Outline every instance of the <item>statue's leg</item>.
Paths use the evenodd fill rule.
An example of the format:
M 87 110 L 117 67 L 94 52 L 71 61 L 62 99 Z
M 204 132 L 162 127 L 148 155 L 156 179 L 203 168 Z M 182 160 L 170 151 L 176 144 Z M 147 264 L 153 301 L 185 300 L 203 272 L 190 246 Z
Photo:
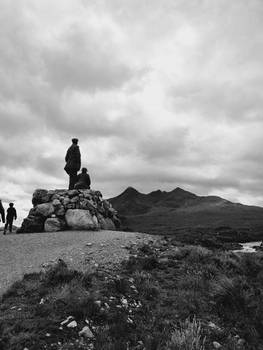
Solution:
M 74 188 L 74 177 L 71 173 L 69 176 L 69 190 L 75 189 Z
M 69 190 L 75 189 L 74 188 L 75 184 L 77 181 L 77 171 L 74 172 L 72 171 L 69 176 Z

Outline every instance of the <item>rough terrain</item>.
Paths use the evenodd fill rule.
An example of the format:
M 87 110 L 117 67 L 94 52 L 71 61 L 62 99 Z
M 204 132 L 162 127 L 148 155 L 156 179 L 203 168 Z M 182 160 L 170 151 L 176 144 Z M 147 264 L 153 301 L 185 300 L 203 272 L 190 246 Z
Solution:
M 12 285 L 2 298 L 0 308 L 0 349 L 19 350 L 111 350 L 209 350 L 213 349 L 232 350 L 263 350 L 262 275 L 262 251 L 251 254 L 239 254 L 219 249 L 210 250 L 200 246 L 192 246 L 179 243 L 168 237 L 158 240 L 129 248 L 130 258 L 120 264 L 116 270 L 108 271 L 102 266 L 95 267 L 91 273 L 75 271 L 68 268 L 64 261 L 59 261 L 38 273 L 27 274 L 22 280 Z
M 0 295 L 14 282 L 22 277 L 26 273 L 36 272 L 41 270 L 43 264 L 53 261 L 59 258 L 63 259 L 70 267 L 80 270 L 86 269 L 97 264 L 103 264 L 109 268 L 113 265 L 128 257 L 128 250 L 124 247 L 144 241 L 154 240 L 158 237 L 145 234 L 113 231 L 61 231 L 63 232 L 13 235 L 0 235 Z

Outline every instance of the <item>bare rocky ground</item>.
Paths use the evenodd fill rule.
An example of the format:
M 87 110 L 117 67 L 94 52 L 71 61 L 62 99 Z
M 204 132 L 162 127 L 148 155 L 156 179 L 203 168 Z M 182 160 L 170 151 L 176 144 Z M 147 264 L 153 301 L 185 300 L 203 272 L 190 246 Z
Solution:
M 145 234 L 131 232 L 103 231 L 62 231 L 64 232 L 26 234 L 16 235 L 0 235 L 0 295 L 14 282 L 22 278 L 24 274 L 40 271 L 43 265 L 61 258 L 66 262 L 69 267 L 82 271 L 88 268 L 92 269 L 102 265 L 110 269 L 123 260 L 128 258 L 129 253 L 127 247 L 152 240 L 156 240 L 157 236 L 153 236 Z

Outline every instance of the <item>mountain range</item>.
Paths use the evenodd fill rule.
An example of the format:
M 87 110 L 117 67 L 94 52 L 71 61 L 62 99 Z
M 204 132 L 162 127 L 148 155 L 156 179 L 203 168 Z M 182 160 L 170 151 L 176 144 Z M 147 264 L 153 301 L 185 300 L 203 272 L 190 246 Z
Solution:
M 216 231 L 225 228 L 237 230 L 250 233 L 256 233 L 256 237 L 263 235 L 263 207 L 250 206 L 232 202 L 217 196 L 199 196 L 178 187 L 169 192 L 158 190 L 146 194 L 142 193 L 129 186 L 125 191 L 116 197 L 108 199 L 116 210 L 117 210 L 123 222 L 123 226 L 130 230 L 157 234 L 172 234 L 180 232 L 203 230 L 211 230 Z

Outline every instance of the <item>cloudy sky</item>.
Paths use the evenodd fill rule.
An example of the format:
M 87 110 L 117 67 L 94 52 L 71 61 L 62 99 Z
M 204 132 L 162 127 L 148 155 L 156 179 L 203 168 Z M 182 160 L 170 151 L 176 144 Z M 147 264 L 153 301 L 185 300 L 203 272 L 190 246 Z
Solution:
M 4 202 L 15 201 L 21 219 L 30 207 L 32 193 L 35 188 L 65 188 L 69 180 L 63 169 L 65 153 L 73 137 L 79 137 L 83 165 L 89 169 L 93 188 L 101 190 L 105 197 L 116 196 L 128 186 L 133 186 L 145 193 L 156 189 L 171 190 L 178 186 L 202 195 L 215 194 L 247 204 L 263 205 L 263 44 L 263 0 L 73 0 L 0 0 L 0 173 L 1 197 Z

